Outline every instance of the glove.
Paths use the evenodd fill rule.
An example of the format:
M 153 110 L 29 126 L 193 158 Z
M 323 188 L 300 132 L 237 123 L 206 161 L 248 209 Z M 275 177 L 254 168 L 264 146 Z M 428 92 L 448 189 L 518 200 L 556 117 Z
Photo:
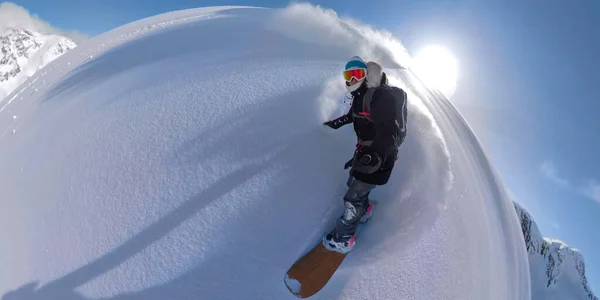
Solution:
M 350 114 L 347 114 L 336 119 L 328 121 L 323 123 L 323 125 L 328 126 L 333 129 L 338 129 L 343 126 L 352 122 L 352 118 Z
M 331 121 L 327 121 L 323 123 L 323 125 L 327 126 L 333 129 L 339 129 L 341 126 L 338 124 L 337 124 L 336 120 L 329 120 Z
M 347 169 L 351 167 L 353 163 L 354 159 L 354 156 L 353 158 L 346 162 L 344 166 L 344 169 Z
M 381 166 L 382 162 L 381 156 L 372 148 L 368 146 L 364 146 L 359 149 L 356 155 L 356 159 L 353 160 L 352 166 L 354 170 L 358 172 L 367 174 L 371 174 L 379 170 Z

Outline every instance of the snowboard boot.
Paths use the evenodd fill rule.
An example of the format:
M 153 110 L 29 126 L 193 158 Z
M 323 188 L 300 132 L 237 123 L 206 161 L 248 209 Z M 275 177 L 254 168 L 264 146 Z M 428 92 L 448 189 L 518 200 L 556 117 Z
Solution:
M 369 205 L 368 205 L 364 214 L 361 218 L 359 222 L 360 224 L 364 224 L 368 222 L 372 215 L 373 210 L 373 206 L 374 206 L 373 202 L 369 202 Z
M 338 253 L 346 254 L 352 250 L 355 244 L 355 233 L 349 236 L 345 236 L 338 238 L 333 233 L 329 233 L 323 237 L 323 244 L 326 249 L 330 251 L 340 252 Z
M 359 222 L 359 224 L 365 224 L 368 222 L 372 215 L 374 205 L 374 201 L 370 201 L 364 214 L 361 218 Z M 341 217 L 340 215 L 340 218 L 343 218 L 343 213 Z

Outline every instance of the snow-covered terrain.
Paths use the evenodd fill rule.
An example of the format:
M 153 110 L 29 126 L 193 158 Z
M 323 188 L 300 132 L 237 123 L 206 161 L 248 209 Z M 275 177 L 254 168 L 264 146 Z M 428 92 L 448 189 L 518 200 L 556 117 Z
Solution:
M 543 237 L 531 215 L 519 205 L 515 203 L 515 208 L 519 216 L 525 241 L 529 256 L 533 300 L 574 299 L 583 300 L 585 299 L 598 300 L 589 287 L 587 283 L 587 279 L 585 275 L 585 265 L 583 257 L 577 249 L 571 248 L 559 240 L 546 238 Z
M 14 27 L 9 27 L 0 33 L 0 106 L 9 94 L 36 72 L 55 59 L 77 46 L 70 38 L 54 35 L 44 35 L 27 29 Z
M 55 60 L 16 90 L 0 108 L 0 189 L 2 197 L 0 216 L 0 293 L 2 300 L 29 299 L 294 299 L 283 284 L 284 273 L 295 260 L 319 241 L 343 210 L 342 198 L 348 173 L 342 167 L 354 150 L 355 138 L 350 125 L 334 132 L 321 124 L 347 110 L 341 72 L 347 58 L 357 54 L 385 65 L 391 82 L 406 89 L 409 96 L 408 134 L 390 182 L 371 194 L 379 202 L 372 220 L 363 227 L 356 246 L 326 287 L 313 299 L 530 299 L 530 288 L 527 252 L 515 210 L 470 128 L 452 105 L 440 93 L 428 89 L 409 72 L 401 67 L 409 61 L 400 43 L 386 33 L 353 22 L 340 20 L 334 12 L 301 3 L 282 10 L 235 7 L 216 7 L 174 12 L 134 22 L 92 39 Z

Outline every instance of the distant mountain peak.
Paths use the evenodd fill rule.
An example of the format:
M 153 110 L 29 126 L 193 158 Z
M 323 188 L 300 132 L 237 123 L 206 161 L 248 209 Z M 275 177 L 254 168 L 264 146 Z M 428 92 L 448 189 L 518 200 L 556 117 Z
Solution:
M 529 254 L 532 290 L 532 300 L 545 299 L 560 299 L 551 297 L 550 294 L 557 295 L 557 289 L 569 289 L 575 291 L 568 291 L 569 295 L 573 296 L 573 292 L 577 296 L 581 295 L 580 298 L 569 298 L 572 299 L 582 299 L 599 300 L 589 288 L 585 272 L 585 266 L 583 255 L 575 248 L 571 248 L 565 243 L 557 239 L 551 238 L 544 238 L 541 233 L 531 215 L 517 203 L 513 203 L 519 217 L 524 238 L 527 250 Z
M 77 46 L 75 42 L 66 37 L 54 35 L 45 35 L 31 30 L 15 27 L 6 27 L 0 34 L 0 102 L 29 77 L 49 63 L 63 54 Z

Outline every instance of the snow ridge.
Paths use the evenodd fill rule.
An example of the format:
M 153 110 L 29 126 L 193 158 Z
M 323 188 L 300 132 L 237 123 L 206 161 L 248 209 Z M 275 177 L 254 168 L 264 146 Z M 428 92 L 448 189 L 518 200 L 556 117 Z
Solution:
M 44 35 L 33 31 L 15 27 L 8 27 L 4 32 L 0 34 L 0 102 L 20 85 L 36 72 L 58 57 L 77 46 L 72 40 L 66 37 L 54 35 Z
M 534 299 L 553 299 L 557 296 L 549 296 L 555 294 L 556 290 L 567 291 L 571 291 L 571 296 L 582 294 L 585 296 L 578 299 L 585 299 L 598 300 L 587 284 L 587 279 L 585 275 L 585 264 L 582 254 L 576 249 L 570 247 L 560 240 L 549 238 L 544 238 L 541 233 L 531 215 L 517 203 L 513 203 L 518 214 L 527 250 L 529 254 L 532 283 L 532 291 L 538 291 L 538 293 L 532 293 Z
M 236 299 L 295 299 L 284 284 L 284 273 L 297 258 L 315 245 L 341 214 L 348 173 L 342 167 L 354 150 L 356 137 L 349 126 L 334 133 L 321 122 L 347 111 L 340 71 L 348 58 L 357 54 L 383 63 L 392 82 L 406 89 L 409 96 L 409 135 L 400 150 L 397 168 L 388 185 L 371 194 L 382 205 L 363 232 L 360 242 L 316 299 L 515 299 L 530 299 L 528 256 L 514 208 L 472 131 L 448 100 L 420 83 L 397 58 L 399 42 L 388 44 L 386 34 L 339 19 L 333 11 L 297 4 L 281 10 L 221 7 L 178 11 L 139 20 L 91 39 L 54 61 L 18 87 L 0 107 L 0 188 L 6 209 L 0 210 L 1 242 L 12 247 L 0 247 L 0 265 L 11 273 L 0 273 L 0 297 L 4 300 L 35 299 L 89 300 Z

